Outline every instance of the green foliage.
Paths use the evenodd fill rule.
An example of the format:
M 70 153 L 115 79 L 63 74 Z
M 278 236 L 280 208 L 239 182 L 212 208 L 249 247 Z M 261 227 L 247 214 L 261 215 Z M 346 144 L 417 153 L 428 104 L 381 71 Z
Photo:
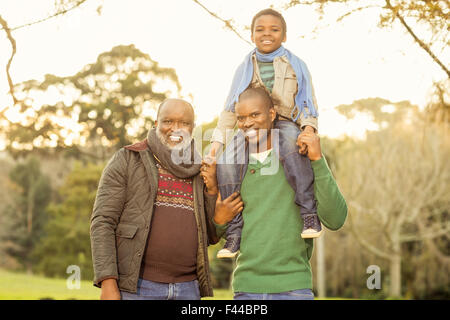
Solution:
M 218 117 L 214 118 L 211 122 L 205 123 L 195 129 L 193 136 L 198 146 L 202 146 L 200 147 L 203 149 L 198 151 L 203 155 L 209 152 L 210 140 L 214 128 L 216 128 L 218 120 Z
M 10 172 L 10 185 L 11 203 L 3 211 L 2 239 L 6 253 L 14 258 L 25 268 L 29 270 L 33 262 L 33 258 L 31 254 L 35 247 L 38 240 L 43 234 L 44 225 L 47 221 L 47 217 L 46 208 L 51 199 L 51 188 L 49 179 L 41 173 L 40 163 L 37 158 L 31 157 L 24 162 L 16 165 Z
M 65 277 L 67 266 L 72 265 L 80 266 L 83 279 L 93 278 L 92 261 L 90 245 L 90 218 L 100 177 L 102 172 L 103 166 L 90 164 L 83 168 L 78 162 L 72 172 L 68 175 L 64 184 L 58 192 L 61 201 L 57 203 L 52 203 L 48 209 L 50 219 L 46 227 L 46 236 L 42 238 L 33 254 L 38 262 L 35 268 L 36 271 L 45 275 L 55 277 Z
M 161 102 L 172 94 L 179 93 L 181 87 L 174 69 L 162 67 L 147 54 L 141 52 L 132 45 L 126 46 L 115 46 L 111 51 L 100 54 L 95 63 L 87 65 L 79 72 L 72 76 L 63 77 L 47 74 L 42 82 L 31 80 L 16 85 L 16 92 L 24 101 L 17 106 L 22 120 L 18 121 L 10 121 L 2 129 L 7 141 L 7 148 L 14 156 L 35 149 L 42 151 L 54 150 L 58 151 L 71 149 L 73 156 L 83 152 L 104 161 L 111 152 L 135 139 L 143 138 L 153 123 L 151 113 Z
M 227 289 L 231 288 L 231 282 L 232 272 L 234 267 L 232 259 L 218 259 L 216 256 L 218 251 L 223 248 L 225 242 L 223 238 L 220 242 L 215 245 L 208 248 L 209 261 L 212 279 L 213 286 L 216 288 L 220 288 Z

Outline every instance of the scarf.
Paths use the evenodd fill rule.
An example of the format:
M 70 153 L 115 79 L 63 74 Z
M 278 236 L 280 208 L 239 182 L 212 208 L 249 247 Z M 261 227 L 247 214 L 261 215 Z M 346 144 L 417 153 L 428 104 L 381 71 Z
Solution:
M 257 48 L 253 49 L 245 58 L 236 71 L 233 80 L 232 85 L 225 104 L 225 110 L 233 112 L 235 104 L 238 100 L 239 96 L 249 85 L 253 76 L 253 70 L 252 55 L 256 54 L 256 59 L 262 62 L 273 62 L 274 58 L 282 56 L 286 56 L 294 70 L 297 78 L 298 90 L 295 99 L 295 106 L 291 113 L 291 118 L 295 123 L 303 111 L 305 118 L 310 115 L 317 118 L 318 114 L 313 102 L 312 95 L 312 86 L 308 69 L 306 65 L 303 61 L 282 46 L 269 54 L 260 53 Z M 304 110 L 305 105 L 309 111 L 309 115 Z M 295 117 L 294 116 L 296 109 L 297 113 Z
M 183 179 L 192 177 L 196 175 L 200 172 L 201 162 L 201 156 L 197 151 L 196 152 L 194 138 L 186 148 L 179 150 L 175 149 L 171 149 L 161 142 L 156 133 L 156 128 L 152 128 L 147 135 L 147 141 L 151 150 L 163 167 L 177 177 Z

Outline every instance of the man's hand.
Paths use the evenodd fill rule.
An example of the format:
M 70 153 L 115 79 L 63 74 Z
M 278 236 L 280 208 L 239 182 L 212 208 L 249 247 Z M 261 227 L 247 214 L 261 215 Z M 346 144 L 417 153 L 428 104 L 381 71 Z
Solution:
M 301 134 L 300 133 L 297 139 L 297 144 L 299 147 L 299 153 L 303 155 L 306 155 L 308 151 L 307 145 L 305 143 L 301 142 L 300 138 Z M 306 132 L 307 133 L 315 133 L 315 129 L 313 127 L 306 125 L 303 130 L 302 133 Z
M 237 192 L 235 192 L 226 199 L 222 201 L 220 192 L 216 201 L 214 218 L 214 222 L 219 225 L 225 224 L 232 220 L 238 213 L 242 212 L 244 205 L 241 198 L 240 194 Z
M 322 157 L 320 142 L 320 138 L 317 134 L 313 133 L 306 132 L 304 131 L 299 135 L 298 140 L 300 142 L 306 145 L 307 147 L 307 154 L 309 158 L 311 161 L 315 161 L 321 159 Z
M 202 161 L 200 174 L 202 177 L 206 186 L 207 192 L 208 194 L 213 195 L 217 194 L 218 192 L 218 187 L 216 173 L 216 158 L 208 155 Z
M 100 299 L 103 300 L 121 300 L 121 297 L 119 289 L 117 284 L 117 280 L 115 279 L 106 279 L 101 282 L 101 294 Z

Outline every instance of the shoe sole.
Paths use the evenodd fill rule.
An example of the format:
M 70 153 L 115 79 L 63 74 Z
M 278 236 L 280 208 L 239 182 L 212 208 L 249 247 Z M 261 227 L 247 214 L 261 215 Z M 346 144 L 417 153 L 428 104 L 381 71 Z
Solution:
M 237 254 L 239 252 L 234 252 L 236 253 L 224 254 L 217 254 L 217 256 L 216 257 L 220 259 L 227 258 L 234 258 Z
M 301 237 L 305 239 L 313 238 L 317 238 L 321 235 L 323 230 L 321 230 L 321 231 L 313 233 L 307 234 L 301 234 Z

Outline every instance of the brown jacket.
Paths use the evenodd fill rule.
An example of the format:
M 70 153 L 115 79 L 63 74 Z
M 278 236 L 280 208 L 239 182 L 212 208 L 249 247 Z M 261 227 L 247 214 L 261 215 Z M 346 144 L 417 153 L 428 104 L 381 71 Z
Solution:
M 109 278 L 114 278 L 118 280 L 119 289 L 127 292 L 136 293 L 141 264 L 151 223 L 158 185 L 158 173 L 153 155 L 145 140 L 136 144 L 120 149 L 111 159 L 104 170 L 100 181 L 91 219 L 91 243 L 94 271 L 94 285 L 100 287 L 103 280 Z M 201 296 L 212 296 L 213 294 L 209 269 L 207 246 L 215 243 L 219 240 L 216 235 L 213 219 L 216 197 L 205 194 L 203 181 L 199 174 L 193 178 L 194 205 L 198 234 L 197 273 Z

